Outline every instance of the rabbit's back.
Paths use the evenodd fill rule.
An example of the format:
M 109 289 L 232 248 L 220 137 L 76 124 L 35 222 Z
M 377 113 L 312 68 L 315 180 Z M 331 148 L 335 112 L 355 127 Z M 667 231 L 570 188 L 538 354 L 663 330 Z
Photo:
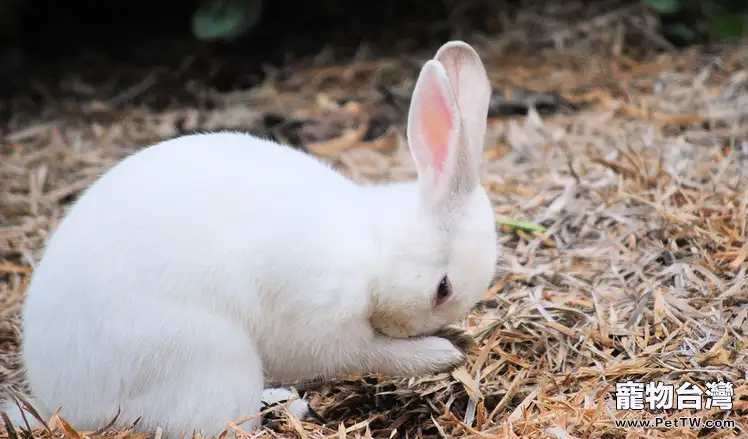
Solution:
M 316 271 L 329 269 L 330 261 L 341 260 L 340 269 L 370 255 L 365 233 L 366 210 L 361 208 L 361 188 L 304 153 L 250 136 L 236 133 L 215 133 L 181 137 L 144 150 L 120 162 L 84 193 L 52 235 L 28 291 L 26 318 L 35 318 L 71 301 L 88 305 L 98 300 L 108 307 L 138 302 L 138 295 L 157 291 L 160 295 L 227 314 L 247 312 L 233 309 L 225 302 L 235 297 L 217 298 L 215 294 L 236 295 L 238 300 L 251 300 L 251 290 L 272 285 L 293 287 L 292 273 L 300 276 L 299 282 L 312 282 Z M 326 302 L 326 297 L 309 297 L 304 300 Z M 289 302 L 291 296 L 277 298 Z

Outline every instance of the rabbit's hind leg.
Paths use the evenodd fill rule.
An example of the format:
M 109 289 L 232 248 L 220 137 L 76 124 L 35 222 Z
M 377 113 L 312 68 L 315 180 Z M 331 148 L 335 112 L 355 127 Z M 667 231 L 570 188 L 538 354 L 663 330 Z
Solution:
M 224 319 L 196 310 L 180 310 L 180 320 L 170 319 L 169 324 L 160 326 L 158 335 L 150 337 L 151 341 L 147 348 L 154 373 L 160 377 L 148 376 L 149 386 L 137 388 L 131 381 L 129 389 L 138 395 L 129 401 L 127 412 L 132 415 L 143 416 L 139 424 L 151 434 L 157 426 L 163 428 L 163 439 L 177 439 L 181 437 L 192 437 L 193 433 L 198 431 L 206 436 L 216 435 L 225 429 L 232 433 L 228 423 L 250 418 L 237 426 L 248 433 L 259 426 L 264 382 L 262 362 L 252 341 L 241 328 Z
M 288 409 L 291 414 L 300 419 L 304 419 L 308 417 L 310 413 L 310 408 L 308 403 L 306 400 L 299 398 L 294 399 L 294 394 L 290 389 L 284 388 L 267 388 L 263 390 L 262 398 L 262 402 L 267 405 L 272 405 L 278 403 L 282 404 L 289 400 L 293 400 L 288 405 Z

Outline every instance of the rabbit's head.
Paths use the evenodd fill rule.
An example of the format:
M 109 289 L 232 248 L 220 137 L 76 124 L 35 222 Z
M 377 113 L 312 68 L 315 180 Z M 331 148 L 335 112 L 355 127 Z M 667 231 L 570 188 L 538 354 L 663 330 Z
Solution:
M 454 40 L 441 47 L 433 59 L 425 62 L 415 86 L 408 118 L 407 137 L 410 151 L 416 166 L 418 178 L 409 191 L 400 185 L 393 186 L 389 195 L 395 198 L 401 193 L 404 200 L 392 203 L 390 209 L 395 209 L 391 222 L 379 236 L 384 258 L 377 276 L 371 321 L 374 328 L 387 335 L 400 338 L 431 333 L 466 316 L 489 285 L 494 275 L 498 253 L 495 218 L 492 206 L 480 180 L 486 124 L 491 88 L 485 69 L 476 51 L 466 43 Z

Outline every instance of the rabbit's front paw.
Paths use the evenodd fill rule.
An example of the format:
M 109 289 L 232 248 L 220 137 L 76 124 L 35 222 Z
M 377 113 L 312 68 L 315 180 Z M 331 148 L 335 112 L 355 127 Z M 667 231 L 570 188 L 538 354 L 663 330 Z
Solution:
M 448 338 L 432 335 L 401 339 L 380 336 L 376 338 L 372 347 L 367 353 L 365 372 L 379 373 L 392 376 L 420 376 L 450 371 L 466 362 L 466 356 L 461 343 L 456 342 L 463 339 L 456 336 L 456 332 L 448 332 L 454 341 Z
M 466 355 L 464 350 L 454 341 L 446 337 L 434 335 L 422 339 L 424 346 L 425 367 L 434 373 L 449 372 L 463 364 L 466 360 Z

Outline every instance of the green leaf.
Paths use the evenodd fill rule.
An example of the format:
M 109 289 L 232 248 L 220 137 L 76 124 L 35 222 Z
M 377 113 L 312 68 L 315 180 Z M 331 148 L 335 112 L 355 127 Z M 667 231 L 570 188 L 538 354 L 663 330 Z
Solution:
M 515 229 L 519 229 L 527 231 L 538 231 L 542 232 L 547 229 L 541 225 L 532 222 L 519 220 L 514 220 L 506 218 L 497 219 L 497 224 L 507 226 Z
M 194 35 L 201 40 L 232 39 L 240 35 L 253 26 L 259 21 L 262 12 L 263 0 L 204 0 L 195 12 L 192 19 L 192 30 Z
M 681 0 L 646 0 L 646 3 L 651 7 L 660 13 L 665 14 L 672 14 L 676 13 L 680 11 L 683 5 Z
M 739 39 L 744 35 L 746 23 L 746 18 L 738 14 L 725 15 L 721 15 L 709 19 L 709 31 L 712 36 L 718 39 L 731 40 Z

